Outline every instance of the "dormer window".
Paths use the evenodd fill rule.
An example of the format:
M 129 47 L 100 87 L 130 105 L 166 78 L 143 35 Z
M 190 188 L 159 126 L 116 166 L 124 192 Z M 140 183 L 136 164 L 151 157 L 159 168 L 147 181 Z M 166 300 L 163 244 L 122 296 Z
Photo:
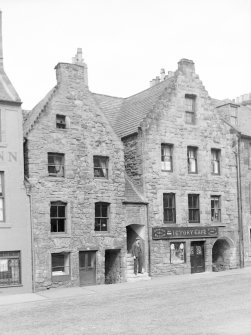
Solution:
M 196 96 L 194 95 L 186 94 L 185 97 L 185 122 L 188 124 L 195 124 L 195 111 L 196 113 L 195 106 Z
M 66 127 L 66 116 L 64 115 L 57 114 L 56 117 L 56 128 L 65 129 Z

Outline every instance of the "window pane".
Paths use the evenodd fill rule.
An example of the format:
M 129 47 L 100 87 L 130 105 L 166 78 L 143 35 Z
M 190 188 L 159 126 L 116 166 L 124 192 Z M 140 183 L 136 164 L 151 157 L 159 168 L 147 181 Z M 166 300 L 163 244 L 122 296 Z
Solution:
M 96 203 L 95 206 L 95 217 L 101 217 L 101 205 L 98 203 Z
M 51 219 L 51 232 L 57 232 L 57 219 Z
M 107 219 L 101 219 L 101 231 L 106 231 L 107 229 Z
M 53 206 L 53 204 L 50 208 L 50 216 L 53 217 L 57 217 L 57 206 Z
M 58 206 L 58 217 L 63 218 L 65 217 L 65 205 L 60 206 L 62 205 Z
M 107 213 L 107 205 L 103 204 L 102 207 L 102 217 L 107 217 L 108 216 Z
M 65 220 L 63 219 L 59 219 L 57 220 L 58 222 L 58 232 L 64 232 L 65 230 Z

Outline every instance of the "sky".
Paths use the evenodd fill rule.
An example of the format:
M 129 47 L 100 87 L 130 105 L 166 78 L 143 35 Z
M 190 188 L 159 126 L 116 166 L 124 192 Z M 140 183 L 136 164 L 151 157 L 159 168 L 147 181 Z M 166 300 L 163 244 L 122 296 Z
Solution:
M 32 109 L 56 83 L 56 79 L 54 67 L 60 62 L 71 62 L 78 48 L 82 48 L 84 60 L 88 67 L 89 87 L 92 92 L 121 97 L 127 97 L 148 88 L 150 80 L 159 75 L 161 67 L 167 71 L 176 71 L 178 61 L 183 58 L 192 59 L 195 63 L 195 69 L 211 97 L 219 99 L 233 99 L 243 94 L 251 92 L 251 0 L 0 0 L 0 8 L 2 16 L 4 68 L 22 100 L 24 109 Z

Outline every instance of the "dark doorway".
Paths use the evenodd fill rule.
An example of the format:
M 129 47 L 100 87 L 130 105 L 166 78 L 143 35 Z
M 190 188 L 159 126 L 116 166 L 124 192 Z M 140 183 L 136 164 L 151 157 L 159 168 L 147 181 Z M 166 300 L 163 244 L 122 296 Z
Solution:
M 204 272 L 205 270 L 205 265 L 204 246 L 204 242 L 198 241 L 194 242 L 191 242 L 190 255 L 191 269 L 191 273 L 197 273 Z
M 105 283 L 108 284 L 112 284 L 120 282 L 121 271 L 120 262 L 120 250 L 113 249 L 111 250 L 105 250 Z
M 79 254 L 79 270 L 80 286 L 97 284 L 96 283 L 96 252 L 94 251 L 80 251 Z
M 230 266 L 230 247 L 229 243 L 225 240 L 224 239 L 220 239 L 215 242 L 215 243 L 212 250 L 212 270 L 216 272 L 221 271 L 228 270 Z

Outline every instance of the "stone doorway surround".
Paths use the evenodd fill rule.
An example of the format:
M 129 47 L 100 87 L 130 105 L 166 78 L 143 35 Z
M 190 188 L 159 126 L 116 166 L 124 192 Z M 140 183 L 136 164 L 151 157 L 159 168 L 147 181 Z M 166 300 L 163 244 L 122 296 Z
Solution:
M 216 272 L 220 271 L 224 271 L 229 269 L 232 268 L 235 262 L 234 251 L 234 245 L 233 241 L 228 238 L 224 237 L 219 237 L 215 242 L 212 249 L 212 271 Z

